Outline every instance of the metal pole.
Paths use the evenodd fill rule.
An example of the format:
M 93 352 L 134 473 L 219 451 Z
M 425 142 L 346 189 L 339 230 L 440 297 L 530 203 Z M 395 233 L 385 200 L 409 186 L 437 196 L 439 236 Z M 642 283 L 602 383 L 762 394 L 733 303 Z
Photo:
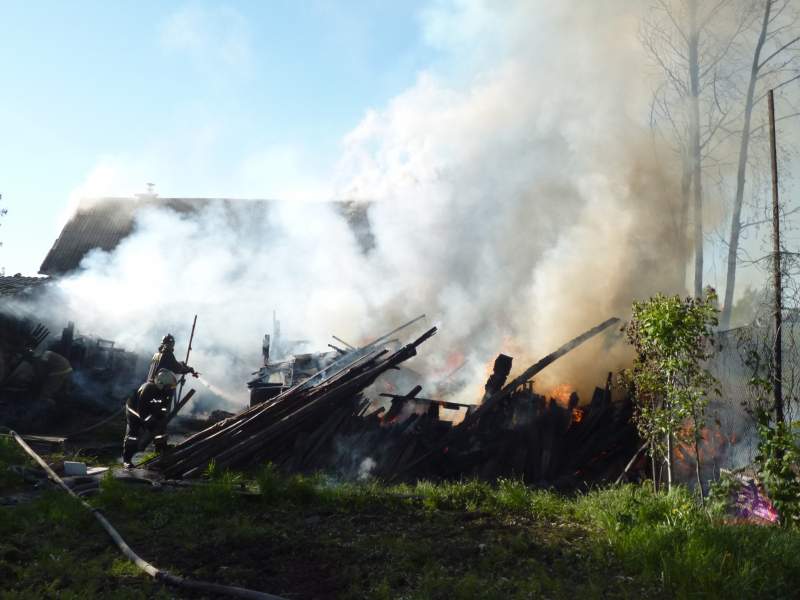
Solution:
M 771 166 L 772 176 L 773 247 L 774 314 L 774 320 L 775 332 L 773 354 L 774 358 L 773 377 L 773 386 L 774 406 L 776 422 L 784 423 L 784 407 L 782 393 L 782 291 L 781 268 L 780 225 L 777 156 L 774 105 L 774 97 L 773 90 L 769 90 L 768 96 Z
M 189 341 L 187 350 L 186 357 L 184 364 L 188 364 L 189 357 L 192 349 L 192 344 L 196 326 L 197 319 L 197 315 L 195 315 L 194 318 Z M 175 406 L 177 406 L 180 402 L 182 395 L 183 388 L 185 383 L 185 375 L 181 375 L 180 386 L 176 399 Z

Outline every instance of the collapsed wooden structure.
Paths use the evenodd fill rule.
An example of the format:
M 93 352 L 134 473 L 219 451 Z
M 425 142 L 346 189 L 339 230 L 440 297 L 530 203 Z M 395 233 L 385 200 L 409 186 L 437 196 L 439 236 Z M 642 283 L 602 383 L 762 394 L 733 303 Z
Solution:
M 213 460 L 217 468 L 238 468 L 270 462 L 289 472 L 332 470 L 346 477 L 374 476 L 387 480 L 402 480 L 476 477 L 490 480 L 503 476 L 520 477 L 532 484 L 571 489 L 617 477 L 637 448 L 636 432 L 631 422 L 631 403 L 626 397 L 613 400 L 610 375 L 604 388 L 596 389 L 590 402 L 582 406 L 574 393 L 567 402 L 558 402 L 533 393 L 531 378 L 554 361 L 619 320 L 610 319 L 574 339 L 506 383 L 512 364 L 511 356 L 499 355 L 487 383 L 481 405 L 468 406 L 464 420 L 459 425 L 439 418 L 439 409 L 463 406 L 456 403 L 420 397 L 420 385 L 404 395 L 381 394 L 391 399 L 391 406 L 370 410 L 374 404 L 361 393 L 382 374 L 417 354 L 417 347 L 437 332 L 435 327 L 393 353 L 377 347 L 346 366 L 298 384 L 278 396 L 195 434 L 170 451 L 149 461 L 147 466 L 171 478 L 199 477 Z
M 341 406 L 361 399 L 360 392 L 373 383 L 378 376 L 415 355 L 417 347 L 436 333 L 436 328 L 432 328 L 415 340 L 391 354 L 385 349 L 376 349 L 338 371 L 330 371 L 310 384 L 302 382 L 263 404 L 256 405 L 234 417 L 222 421 L 190 437 L 172 451 L 149 462 L 148 466 L 174 477 L 191 477 L 201 474 L 212 460 L 219 468 L 240 467 L 266 460 L 275 460 L 289 447 L 293 447 L 302 433 L 313 432 L 320 436 L 319 427 L 330 420 L 331 412 L 338 413 Z

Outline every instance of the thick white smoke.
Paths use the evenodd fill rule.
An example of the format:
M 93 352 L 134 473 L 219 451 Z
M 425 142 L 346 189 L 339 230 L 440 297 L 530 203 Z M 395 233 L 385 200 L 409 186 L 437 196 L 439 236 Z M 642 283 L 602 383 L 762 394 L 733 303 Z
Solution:
M 416 84 L 379 110 L 370 111 L 345 140 L 334 186 L 336 199 L 368 200 L 375 249 L 365 254 L 344 220 L 327 204 L 277 203 L 268 220 L 254 219 L 245 202 L 235 216 L 213 207 L 190 219 L 164 210 L 142 213 L 136 231 L 111 254 L 96 252 L 86 259 L 83 272 L 63 282 L 57 310 L 90 329 L 136 349 L 152 351 L 163 333 L 173 331 L 184 344 L 193 314 L 200 314 L 193 364 L 211 380 L 245 400 L 244 379 L 260 364 L 260 337 L 271 329 L 272 309 L 277 310 L 286 336 L 311 340 L 310 349 L 324 349 L 331 333 L 357 344 L 424 312 L 442 333 L 420 349 L 423 359 L 413 363 L 434 383 L 461 354 L 468 364 L 460 373 L 471 383 L 461 398 L 476 401 L 487 363 L 501 350 L 513 354 L 518 371 L 583 330 L 613 315 L 623 316 L 632 299 L 682 286 L 682 274 L 673 264 L 686 243 L 673 227 L 673 203 L 680 197 L 669 165 L 657 164 L 645 127 L 647 88 L 642 82 L 642 54 L 636 36 L 638 17 L 631 2 L 464 2 L 437 2 L 424 18 L 426 38 L 443 52 L 442 62 L 420 74 Z M 605 372 L 620 365 L 620 345 L 608 355 L 604 337 L 542 375 L 545 386 L 568 380 L 585 388 L 603 382 Z
M 56 291 L 47 300 L 54 318 L 75 320 L 82 330 L 109 337 L 127 348 L 152 354 L 162 335 L 170 331 L 178 336 L 177 356 L 185 350 L 193 314 L 199 315 L 191 362 L 211 382 L 244 404 L 248 395 L 244 383 L 261 362 L 261 337 L 272 329 L 273 309 L 277 312 L 285 334 L 294 339 L 309 339 L 312 347 L 324 349 L 331 332 L 360 341 L 360 331 L 344 324 L 358 322 L 365 309 L 360 290 L 365 284 L 354 262 L 363 258 L 348 224 L 326 203 L 310 209 L 303 205 L 274 203 L 269 214 L 255 209 L 245 201 L 228 205 L 218 203 L 188 217 L 163 208 L 140 211 L 135 231 L 112 252 L 94 251 L 83 260 L 81 272 L 61 280 Z M 340 327 L 330 328 L 333 317 Z
M 625 317 L 632 298 L 682 287 L 682 275 L 675 265 L 687 242 L 674 229 L 673 211 L 679 195 L 668 165 L 658 164 L 643 123 L 650 90 L 641 77 L 646 70 L 637 37 L 638 17 L 631 3 L 483 3 L 462 2 L 438 6 L 429 17 L 429 36 L 452 52 L 451 61 L 463 68 L 421 74 L 416 85 L 379 111 L 371 112 L 346 140 L 340 194 L 346 197 L 380 199 L 373 212 L 382 277 L 397 297 L 386 306 L 407 308 L 410 298 L 442 321 L 441 347 L 466 353 L 480 367 L 472 373 L 480 381 L 487 360 L 503 347 L 516 357 L 518 369 L 613 313 Z M 619 356 L 603 358 L 601 339 L 543 374 L 543 383 L 567 380 L 587 387 L 603 381 L 603 371 L 618 366 Z M 465 58 L 477 68 L 463 69 Z

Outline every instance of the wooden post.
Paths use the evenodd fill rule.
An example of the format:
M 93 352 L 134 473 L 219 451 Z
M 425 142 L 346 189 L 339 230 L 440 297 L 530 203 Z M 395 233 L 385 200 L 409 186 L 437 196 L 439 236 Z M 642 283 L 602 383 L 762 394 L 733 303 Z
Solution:
M 781 267 L 780 224 L 777 156 L 773 89 L 768 91 L 768 97 L 771 165 L 772 177 L 773 247 L 774 314 L 774 320 L 775 332 L 773 354 L 774 359 L 773 374 L 773 390 L 775 417 L 777 423 L 784 423 L 784 409 L 782 393 L 782 294 Z

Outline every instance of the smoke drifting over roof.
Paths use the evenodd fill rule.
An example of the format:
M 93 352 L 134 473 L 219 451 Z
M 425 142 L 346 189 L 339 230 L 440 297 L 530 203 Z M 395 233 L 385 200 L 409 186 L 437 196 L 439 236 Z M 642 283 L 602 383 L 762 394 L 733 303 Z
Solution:
M 260 337 L 269 330 L 274 308 L 287 335 L 310 340 L 312 349 L 323 349 L 331 333 L 357 344 L 424 312 L 442 331 L 411 366 L 426 371 L 433 382 L 442 376 L 455 352 L 467 359 L 465 398 L 477 399 L 486 364 L 501 350 L 514 355 L 517 370 L 610 315 L 626 316 L 631 300 L 656 292 L 682 290 L 683 276 L 674 259 L 685 252 L 686 242 L 676 231 L 673 216 L 680 194 L 670 166 L 658 163 L 646 127 L 647 90 L 641 82 L 642 58 L 636 35 L 637 17 L 624 2 L 517 3 L 438 3 L 423 18 L 427 39 L 442 50 L 443 59 L 385 107 L 369 112 L 345 140 L 332 196 L 344 200 L 369 200 L 374 247 L 366 253 L 345 221 L 327 204 L 277 203 L 267 219 L 242 219 L 234 226 L 213 204 L 191 216 L 155 209 L 141 212 L 134 233 L 112 252 L 95 252 L 84 261 L 82 271 L 62 282 L 58 307 L 86 328 L 116 339 L 128 347 L 152 351 L 163 333 L 171 330 L 185 344 L 193 313 L 200 314 L 193 364 L 211 380 L 246 398 L 243 382 L 260 361 Z M 608 338 L 596 340 L 544 374 L 542 383 L 598 384 L 625 356 L 619 344 L 609 357 L 600 353 Z
M 644 67 L 637 37 L 638 15 L 630 11 L 631 3 L 514 3 L 457 3 L 456 8 L 440 8 L 429 15 L 429 36 L 450 51 L 462 70 L 423 73 L 415 86 L 393 100 L 385 109 L 370 113 L 346 140 L 340 194 L 380 200 L 371 214 L 378 244 L 374 263 L 381 266 L 383 287 L 396 295 L 381 306 L 401 310 L 412 304 L 442 319 L 442 336 L 433 343 L 466 351 L 473 349 L 481 366 L 506 343 L 508 351 L 523 360 L 539 358 L 573 335 L 613 314 L 625 316 L 632 298 L 683 289 L 683 277 L 675 259 L 685 255 L 686 241 L 675 229 L 675 211 L 680 194 L 668 165 L 658 163 L 644 123 L 649 92 L 641 77 Z M 598 341 L 575 354 L 587 364 L 566 361 L 543 376 L 593 384 L 602 380 L 602 370 L 616 366 L 598 359 Z M 471 61 L 473 69 L 463 69 L 464 60 Z

